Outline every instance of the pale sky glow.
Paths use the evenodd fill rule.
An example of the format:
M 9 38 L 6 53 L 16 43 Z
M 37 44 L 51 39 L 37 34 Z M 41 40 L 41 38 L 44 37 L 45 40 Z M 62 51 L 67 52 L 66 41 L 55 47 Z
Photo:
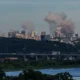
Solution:
M 48 33 L 49 33 L 48 25 L 47 22 L 44 21 L 45 16 L 48 15 L 49 12 L 59 13 L 61 12 L 65 12 L 67 14 L 68 18 L 72 19 L 75 23 L 75 32 L 80 34 L 80 29 L 79 31 L 80 27 L 79 28 L 80 24 L 80 17 L 79 19 L 80 15 L 80 0 L 0 0 L 0 31 L 1 29 L 3 33 L 4 31 L 7 32 L 11 29 L 17 30 L 15 29 L 21 30 L 21 25 L 22 23 L 27 21 L 30 20 L 34 22 L 36 29 L 38 32 L 45 31 Z

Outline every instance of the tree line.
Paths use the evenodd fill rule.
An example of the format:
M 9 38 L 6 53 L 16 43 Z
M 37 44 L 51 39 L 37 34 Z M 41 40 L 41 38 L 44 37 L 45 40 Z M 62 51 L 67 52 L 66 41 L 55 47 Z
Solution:
M 67 72 L 61 73 L 59 73 L 55 75 L 51 75 L 43 74 L 39 71 L 35 71 L 31 69 L 26 69 L 28 70 L 24 70 L 21 74 L 20 72 L 19 76 L 14 76 L 16 77 L 10 76 L 6 76 L 5 72 L 2 70 L 0 70 L 0 80 L 73 80 L 72 76 Z
M 52 53 L 52 51 L 59 51 L 63 53 L 66 52 L 64 53 L 73 52 L 77 52 L 78 48 L 77 50 L 77 47 L 71 44 L 66 43 L 57 41 L 46 41 L 48 40 L 44 41 L 38 41 L 30 39 L 26 39 L 14 38 L 6 38 L 0 37 L 0 53 Z

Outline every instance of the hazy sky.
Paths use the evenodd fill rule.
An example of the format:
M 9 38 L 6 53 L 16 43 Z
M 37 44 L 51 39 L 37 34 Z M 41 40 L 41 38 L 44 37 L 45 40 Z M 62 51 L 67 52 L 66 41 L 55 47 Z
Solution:
M 36 29 L 38 32 L 45 31 L 48 33 L 49 33 L 48 25 L 47 22 L 44 21 L 45 16 L 48 15 L 49 12 L 59 13 L 61 12 L 65 12 L 68 16 L 68 18 L 72 19 L 75 23 L 75 32 L 80 34 L 80 0 L 0 0 L 0 30 L 7 32 L 11 29 L 20 30 L 21 30 L 21 25 L 22 23 L 27 21 L 30 20 L 34 22 Z

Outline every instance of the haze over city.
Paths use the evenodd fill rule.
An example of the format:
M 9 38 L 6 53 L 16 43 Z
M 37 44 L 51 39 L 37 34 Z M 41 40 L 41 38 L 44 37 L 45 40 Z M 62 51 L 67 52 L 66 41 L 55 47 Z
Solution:
M 15 30 L 19 30 L 23 29 L 21 27 L 24 22 L 28 21 L 28 20 L 33 22 L 35 26 L 35 29 L 40 33 L 42 31 L 47 31 L 45 32 L 50 33 L 49 30 L 49 26 L 47 22 L 45 21 L 44 20 L 46 16 L 47 16 L 49 12 L 58 13 L 65 12 L 68 17 L 68 19 L 71 19 L 75 24 L 75 33 L 79 33 L 80 34 L 79 28 L 80 24 L 80 17 L 79 19 L 80 11 L 80 0 L 33 0 L 35 1 L 31 0 L 0 0 L 0 29 L 2 32 L 6 32 L 6 33 L 11 29 Z

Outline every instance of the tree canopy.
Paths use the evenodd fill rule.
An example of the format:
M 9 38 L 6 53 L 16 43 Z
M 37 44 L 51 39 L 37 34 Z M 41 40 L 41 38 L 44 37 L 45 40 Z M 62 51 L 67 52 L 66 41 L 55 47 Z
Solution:
M 44 53 L 49 52 L 55 51 L 66 52 L 76 52 L 77 51 L 76 47 L 71 44 L 64 43 L 57 41 L 38 41 L 30 39 L 26 39 L 12 38 L 2 38 L 1 36 L 0 41 L 0 53 L 20 53 L 18 52 L 27 53 L 33 53 L 31 52 L 38 53 L 42 53 L 46 52 Z

